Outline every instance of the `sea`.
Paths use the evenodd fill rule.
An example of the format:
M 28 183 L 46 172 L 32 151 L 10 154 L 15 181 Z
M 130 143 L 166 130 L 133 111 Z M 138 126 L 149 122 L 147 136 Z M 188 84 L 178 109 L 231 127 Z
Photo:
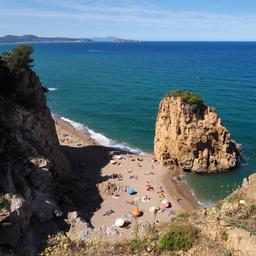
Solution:
M 154 127 L 160 100 L 168 90 L 179 88 L 199 93 L 207 104 L 214 107 L 236 142 L 242 145 L 242 161 L 237 169 L 227 173 L 217 174 L 198 174 L 186 173 L 184 179 L 194 194 L 203 205 L 209 205 L 226 196 L 239 186 L 245 178 L 256 171 L 256 42 L 152 42 L 130 43 L 90 43 L 40 43 L 34 44 L 34 69 L 39 76 L 43 84 L 48 86 L 50 90 L 47 94 L 48 105 L 53 113 L 62 117 L 73 124 L 78 129 L 88 129 L 94 139 L 106 146 L 114 146 L 138 153 L 153 153 Z M 9 50 L 17 45 L 1 44 L 0 52 Z

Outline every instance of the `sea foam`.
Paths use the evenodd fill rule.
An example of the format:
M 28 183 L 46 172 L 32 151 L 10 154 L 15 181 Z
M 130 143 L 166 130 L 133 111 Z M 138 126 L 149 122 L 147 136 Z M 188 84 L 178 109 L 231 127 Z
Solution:
M 49 91 L 57 91 L 59 89 L 57 88 L 51 87 L 53 88 L 48 88 Z
M 107 147 L 111 147 L 124 151 L 131 153 L 138 154 L 146 154 L 146 153 L 139 149 L 131 147 L 123 143 L 119 143 L 114 140 L 111 139 L 100 133 L 96 132 L 80 123 L 74 121 L 64 117 L 59 117 L 64 121 L 69 123 L 78 131 L 85 131 L 89 133 L 91 138 L 101 145 Z M 52 114 L 53 118 L 55 117 L 56 119 L 57 115 L 53 114 Z

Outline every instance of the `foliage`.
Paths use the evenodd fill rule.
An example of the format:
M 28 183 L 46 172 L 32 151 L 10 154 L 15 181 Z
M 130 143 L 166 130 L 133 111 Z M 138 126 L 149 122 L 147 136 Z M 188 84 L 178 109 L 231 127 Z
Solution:
M 32 67 L 33 60 L 31 57 L 31 56 L 33 52 L 33 47 L 29 45 L 21 45 L 17 47 L 8 52 L 4 52 L 2 55 L 2 59 L 5 64 L 10 70 L 12 72 L 16 74 L 19 74 Z
M 225 231 L 224 230 L 221 234 L 221 238 L 223 241 L 227 241 L 228 239 L 228 233 Z
M 233 218 L 229 220 L 228 221 L 228 226 L 233 227 L 240 228 L 238 229 L 243 229 L 250 233 L 254 235 L 256 235 L 256 231 L 255 227 L 251 225 L 244 220 L 242 220 L 237 218 Z
M 136 253 L 142 253 L 143 251 L 148 252 L 157 252 L 158 250 L 159 235 L 157 234 L 160 233 L 156 230 L 155 223 L 151 224 L 149 223 L 147 224 L 148 230 L 147 234 L 145 235 L 141 238 L 139 235 L 139 229 L 140 225 L 139 225 L 136 220 L 134 227 L 133 235 L 132 239 L 128 241 L 128 251 L 133 254 Z
M 62 255 L 69 256 L 79 256 L 92 255 L 94 256 L 113 255 L 117 256 L 130 255 L 127 248 L 127 244 L 118 241 L 114 243 L 103 239 L 98 237 L 99 238 L 94 238 L 84 242 L 79 242 L 71 241 L 66 235 L 60 234 L 56 236 L 49 236 L 46 242 L 46 247 L 40 255 L 45 256 L 64 256 Z
M 139 252 L 143 250 L 143 241 L 140 239 L 139 234 L 139 229 L 140 225 L 137 223 L 137 219 L 135 216 L 135 222 L 134 229 L 132 233 L 132 239 L 128 241 L 128 247 L 130 252 L 132 253 Z
M 167 97 L 181 97 L 182 100 L 187 103 L 193 105 L 198 105 L 203 104 L 203 102 L 202 98 L 198 94 L 186 91 L 179 89 L 175 89 L 170 91 L 165 94 L 164 98 Z
M 193 219 L 197 217 L 197 213 L 194 211 L 192 212 L 183 212 L 178 214 L 176 218 L 177 220 L 182 219 L 180 220 L 185 220 L 190 218 Z
M 163 235 L 160 241 L 160 247 L 162 250 L 175 252 L 180 250 L 185 251 L 189 250 L 192 246 L 195 239 L 195 231 L 193 227 L 189 225 L 181 224 L 174 224 L 169 230 L 168 232 Z
M 144 246 L 145 250 L 147 253 L 151 252 L 158 253 L 160 248 L 159 249 L 158 243 L 159 245 L 159 239 L 160 237 L 159 230 L 156 229 L 155 222 L 152 224 L 148 223 L 148 233 L 144 236 L 143 241 Z

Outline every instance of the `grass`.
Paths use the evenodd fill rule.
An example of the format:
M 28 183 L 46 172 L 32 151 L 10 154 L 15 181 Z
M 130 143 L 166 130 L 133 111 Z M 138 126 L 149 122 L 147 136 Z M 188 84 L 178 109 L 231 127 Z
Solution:
M 176 252 L 179 251 L 185 251 L 189 250 L 192 246 L 196 238 L 196 234 L 195 230 L 192 226 L 183 224 L 175 224 L 170 227 L 170 228 L 168 232 L 163 235 L 160 241 L 160 246 L 161 250 L 166 251 Z
M 221 234 L 221 240 L 226 241 L 228 240 L 228 233 L 225 231 L 224 230 Z
M 231 218 L 233 219 L 228 220 L 228 226 L 233 227 L 240 228 L 238 229 L 243 229 L 250 233 L 254 235 L 256 235 L 256 228 L 248 223 L 247 222 L 247 221 L 235 218 Z
M 178 220 L 195 219 L 197 217 L 197 213 L 194 211 L 192 212 L 187 212 L 179 213 L 175 218 Z
M 203 101 L 200 95 L 197 94 L 192 92 L 186 91 L 179 89 L 175 89 L 170 91 L 165 94 L 164 98 L 169 97 L 181 97 L 182 100 L 187 103 L 191 105 L 199 105 L 203 104 Z
M 74 255 L 78 256 L 87 255 L 101 256 L 106 255 L 116 256 L 145 255 L 167 255 L 177 255 L 168 253 L 175 253 L 179 251 L 185 252 L 191 248 L 196 238 L 197 234 L 193 226 L 181 223 L 172 223 L 169 228 L 161 231 L 153 224 L 148 223 L 148 232 L 139 237 L 139 224 L 134 229 L 131 240 L 126 239 L 114 242 L 102 239 L 101 237 L 95 238 L 85 242 L 73 242 L 65 234 L 50 237 L 46 242 L 45 250 L 39 255 L 50 256 Z

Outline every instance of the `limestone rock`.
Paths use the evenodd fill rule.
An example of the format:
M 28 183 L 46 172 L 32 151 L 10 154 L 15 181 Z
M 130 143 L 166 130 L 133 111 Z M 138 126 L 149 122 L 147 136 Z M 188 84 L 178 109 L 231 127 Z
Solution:
M 67 233 L 69 237 L 72 241 L 85 241 L 89 237 L 92 232 L 92 229 L 87 222 L 86 222 L 80 217 L 78 217 L 76 212 L 72 212 L 74 213 L 69 214 L 69 218 L 68 220 L 70 224 L 70 228 L 68 233 Z
M 107 227 L 105 232 L 107 236 L 114 238 L 118 237 L 119 235 L 119 233 L 117 229 L 113 227 Z
M 214 109 L 204 104 L 195 105 L 191 105 L 185 102 L 179 97 L 167 97 L 161 100 L 155 128 L 154 152 L 158 160 L 164 165 L 169 166 L 173 165 L 181 167 L 185 171 L 213 173 L 214 172 L 221 172 L 235 167 L 238 163 L 239 147 L 231 138 L 230 134 L 226 128 L 224 127 Z
M 30 223 L 30 219 L 32 215 L 32 210 L 30 206 L 23 197 L 20 196 L 16 194 L 12 194 L 8 193 L 4 197 L 9 203 L 9 208 L 7 214 L 6 212 L 4 216 L 5 217 L 1 216 L 0 221 L 0 244 L 5 245 L 9 245 L 15 247 L 18 243 L 22 236 L 22 235 L 26 230 Z
M 6 214 L 0 217 L 0 245 L 15 247 L 23 240 L 29 229 L 33 229 L 40 233 L 41 229 L 36 226 L 44 222 L 53 221 L 56 217 L 60 217 L 63 214 L 58 206 L 58 192 L 56 188 L 57 180 L 66 177 L 69 173 L 69 164 L 61 150 L 58 140 L 53 119 L 51 113 L 46 104 L 46 99 L 39 78 L 32 70 L 28 69 L 18 75 L 13 74 L 4 67 L 0 65 L 0 162 L 0 195 L 5 195 L 6 199 L 10 202 L 10 208 Z
M 234 249 L 236 249 L 234 250 L 239 253 L 236 254 L 243 256 L 254 256 L 256 251 L 256 241 L 255 236 L 252 235 L 248 232 L 244 230 L 236 228 L 232 229 L 228 229 L 228 235 L 227 248 Z

